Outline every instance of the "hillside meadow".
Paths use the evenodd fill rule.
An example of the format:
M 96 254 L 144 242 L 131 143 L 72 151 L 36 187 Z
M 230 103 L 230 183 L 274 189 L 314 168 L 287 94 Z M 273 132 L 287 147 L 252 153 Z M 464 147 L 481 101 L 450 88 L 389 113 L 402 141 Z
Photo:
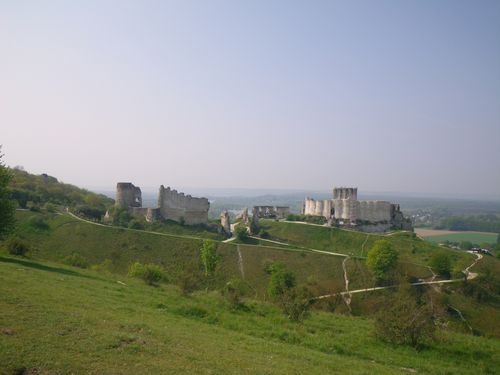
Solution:
M 164 373 L 189 374 L 368 374 L 398 374 L 409 372 L 428 374 L 463 374 L 494 373 L 500 367 L 499 340 L 441 331 L 441 343 L 428 346 L 418 352 L 411 348 L 384 343 L 375 337 L 370 319 L 314 311 L 310 318 L 300 324 L 288 321 L 273 305 L 246 299 L 244 308 L 232 310 L 217 292 L 198 292 L 191 296 L 183 296 L 176 287 L 169 285 L 150 287 L 137 280 L 122 276 L 79 269 L 50 262 L 16 258 L 2 255 L 0 261 L 0 362 L 3 373 L 27 372 L 41 374 L 87 373 L 106 374 Z

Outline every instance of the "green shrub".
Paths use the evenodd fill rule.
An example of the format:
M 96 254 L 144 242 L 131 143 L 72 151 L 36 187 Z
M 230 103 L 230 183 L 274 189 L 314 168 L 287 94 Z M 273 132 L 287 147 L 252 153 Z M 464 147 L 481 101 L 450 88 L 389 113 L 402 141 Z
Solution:
M 204 240 L 203 244 L 200 250 L 200 254 L 201 262 L 204 268 L 205 272 L 205 276 L 213 275 L 219 262 L 220 258 L 217 252 L 217 246 L 215 242 L 210 240 Z
M 199 270 L 192 268 L 184 269 L 177 279 L 177 284 L 181 290 L 182 294 L 187 295 L 201 288 L 202 282 L 202 276 Z
M 81 255 L 77 253 L 74 253 L 65 257 L 63 260 L 64 263 L 71 266 L 81 268 L 88 268 L 89 264 L 87 260 Z
M 113 224 L 116 225 L 124 227 L 128 227 L 129 222 L 134 218 L 132 216 L 126 207 L 116 207 L 118 208 L 114 208 L 112 216 L 113 218 Z
M 374 243 L 372 248 L 368 251 L 366 263 L 368 267 L 373 273 L 377 281 L 386 281 L 390 278 L 390 274 L 396 267 L 398 260 L 398 252 L 394 249 L 389 241 L 385 240 L 379 240 Z
M 128 228 L 132 229 L 143 230 L 144 230 L 145 227 L 144 224 L 141 220 L 136 219 L 132 219 L 128 224 Z
M 45 219 L 41 216 L 31 216 L 27 221 L 28 225 L 33 228 L 39 230 L 48 230 L 49 228 L 49 226 Z
M 13 237 L 8 240 L 7 241 L 6 246 L 9 253 L 9 254 L 14 255 L 21 256 L 25 256 L 26 254 L 30 249 L 28 244 L 24 241 L 16 237 Z
M 452 269 L 452 263 L 450 255 L 444 251 L 438 251 L 432 255 L 429 263 L 431 268 L 439 275 L 445 277 L 450 277 Z
M 36 212 L 40 212 L 40 208 L 39 204 L 36 203 L 32 201 L 28 201 L 26 205 L 27 208 L 31 211 Z
M 273 298 L 279 300 L 280 297 L 295 286 L 296 283 L 295 276 L 292 272 L 287 270 L 285 266 L 281 263 L 274 263 L 269 266 L 267 271 L 271 274 L 268 287 L 268 294 Z
M 268 231 L 264 230 L 262 230 L 260 234 L 260 237 L 264 239 L 269 239 L 270 237 L 270 235 Z
M 243 224 L 238 224 L 235 228 L 235 232 L 236 238 L 240 241 L 244 242 L 248 239 L 249 235 L 247 227 Z
M 75 209 L 75 213 L 80 216 L 83 216 L 90 219 L 98 221 L 103 217 L 106 211 L 103 207 L 95 207 L 87 205 L 78 205 Z
M 95 271 L 102 272 L 109 272 L 111 268 L 112 262 L 110 259 L 105 259 L 102 263 L 93 265 L 90 268 Z
M 143 279 L 146 284 L 150 285 L 154 285 L 156 284 L 165 278 L 165 274 L 163 269 L 161 266 L 153 264 L 143 264 L 136 262 L 130 266 L 128 274 L 129 276 Z
M 422 302 L 418 303 L 412 294 L 409 285 L 403 285 L 395 296 L 388 298 L 380 312 L 375 317 L 375 321 L 376 335 L 383 340 L 396 344 L 408 345 L 413 347 L 418 348 L 425 344 L 435 340 L 435 328 L 433 312 L 430 305 Z
M 43 208 L 46 212 L 51 213 L 55 213 L 57 210 L 57 206 L 49 202 L 48 202 L 44 204 Z
M 303 287 L 295 288 L 291 289 L 282 294 L 279 301 L 279 305 L 286 316 L 290 320 L 295 322 L 299 322 L 303 320 L 309 316 L 310 309 L 312 304 L 311 300 L 312 294 L 308 287 L 302 286 Z
M 229 304 L 231 308 L 236 309 L 242 305 L 241 299 L 245 292 L 245 284 L 240 278 L 234 278 L 227 282 L 222 290 L 222 294 L 226 300 Z

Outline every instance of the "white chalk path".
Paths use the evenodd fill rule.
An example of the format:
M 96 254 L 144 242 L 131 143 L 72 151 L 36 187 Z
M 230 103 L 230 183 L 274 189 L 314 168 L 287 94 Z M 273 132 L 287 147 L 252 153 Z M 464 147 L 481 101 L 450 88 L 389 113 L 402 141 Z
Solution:
M 320 296 L 311 299 L 314 300 L 320 300 L 326 298 L 337 296 L 349 295 L 374 291 L 395 288 L 400 285 L 392 285 L 390 286 L 385 286 L 368 288 L 360 289 L 329 294 Z M 426 281 L 420 282 L 412 283 L 410 284 L 414 286 L 425 285 L 435 285 L 451 283 L 460 282 L 464 279 L 448 279 L 450 280 L 430 281 Z M 478 273 L 473 273 L 469 271 L 474 265 L 484 257 L 480 254 L 476 254 L 476 260 L 463 271 L 465 274 L 467 280 L 471 280 L 477 277 Z

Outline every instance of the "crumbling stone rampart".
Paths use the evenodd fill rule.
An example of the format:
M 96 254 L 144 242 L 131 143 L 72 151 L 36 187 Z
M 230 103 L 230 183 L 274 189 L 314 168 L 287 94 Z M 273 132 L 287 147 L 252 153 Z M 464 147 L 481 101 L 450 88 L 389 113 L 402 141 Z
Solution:
M 171 190 L 170 187 L 165 188 L 162 184 L 159 189 L 158 204 L 161 216 L 165 218 L 181 222 L 182 221 L 189 225 L 200 224 L 206 224 L 208 221 L 209 202 L 207 198 L 199 198 L 179 193 L 175 190 Z
M 255 211 L 259 218 L 269 218 L 282 219 L 286 217 L 290 212 L 290 210 L 288 206 L 254 206 L 252 213 L 253 212 Z
M 159 188 L 158 203 L 158 208 L 146 208 L 142 207 L 142 198 L 140 188 L 135 186 L 131 183 L 125 183 L 121 182 L 117 184 L 115 206 L 125 206 L 136 215 L 143 216 L 149 221 L 154 221 L 160 219 L 166 219 L 184 223 L 190 225 L 208 223 L 209 200 L 205 198 L 198 198 L 171 190 L 169 186 L 165 189 L 163 185 Z

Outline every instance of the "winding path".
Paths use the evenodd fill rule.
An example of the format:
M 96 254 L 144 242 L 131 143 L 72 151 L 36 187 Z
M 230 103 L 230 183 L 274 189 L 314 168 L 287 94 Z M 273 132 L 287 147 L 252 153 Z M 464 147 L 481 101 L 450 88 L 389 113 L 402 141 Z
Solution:
M 352 294 L 362 293 L 398 287 L 397 285 L 367 288 L 354 290 L 349 290 L 349 283 L 346 265 L 345 264 L 350 257 L 348 254 L 344 254 L 309 248 L 298 247 L 298 250 L 293 250 L 279 247 L 263 246 L 264 247 L 272 248 L 281 250 L 285 250 L 298 251 L 303 250 L 327 255 L 344 257 L 342 264 L 344 273 L 345 291 L 341 292 L 323 295 L 311 299 L 312 301 L 327 298 L 341 295 L 350 310 L 350 303 L 352 299 Z M 168 237 L 181 238 L 199 240 L 206 240 L 200 237 L 185 235 L 180 235 L 158 232 L 136 229 L 112 226 L 94 222 L 80 217 L 66 209 L 66 213 L 73 218 L 79 221 L 94 225 L 112 229 L 117 229 L 150 234 Z M 434 281 L 436 276 L 430 268 L 433 275 L 430 281 L 418 282 L 410 284 L 415 286 L 422 285 L 436 285 L 463 281 L 463 279 L 454 279 Z M 466 280 L 471 280 L 477 277 L 478 274 L 470 271 L 483 257 L 483 255 L 475 252 L 476 257 L 475 261 L 462 271 L 466 276 Z M 237 245 L 238 261 L 242 277 L 244 278 L 243 260 L 239 245 Z M 289 244 L 272 240 L 263 239 L 251 236 L 252 238 L 286 246 L 292 246 Z M 320 226 L 322 225 L 298 222 L 290 222 L 303 224 Z M 367 241 L 369 234 L 367 234 L 367 238 L 362 246 L 362 252 Z M 235 239 L 233 237 L 222 242 L 229 242 Z M 249 244 L 247 246 L 259 246 Z
M 320 300 L 326 298 L 337 296 L 342 296 L 347 295 L 351 296 L 353 294 L 369 292 L 386 289 L 395 288 L 400 285 L 392 285 L 390 286 L 386 286 L 367 288 L 341 292 L 324 295 L 312 298 L 311 300 Z M 464 279 L 447 279 L 449 280 L 430 281 L 426 281 L 411 283 L 410 285 L 416 286 L 423 285 L 435 285 L 451 283 L 460 282 Z M 476 263 L 484 257 L 480 254 L 475 253 L 477 259 L 463 271 L 466 275 L 466 280 L 471 280 L 477 277 L 477 273 L 473 273 L 469 271 Z

